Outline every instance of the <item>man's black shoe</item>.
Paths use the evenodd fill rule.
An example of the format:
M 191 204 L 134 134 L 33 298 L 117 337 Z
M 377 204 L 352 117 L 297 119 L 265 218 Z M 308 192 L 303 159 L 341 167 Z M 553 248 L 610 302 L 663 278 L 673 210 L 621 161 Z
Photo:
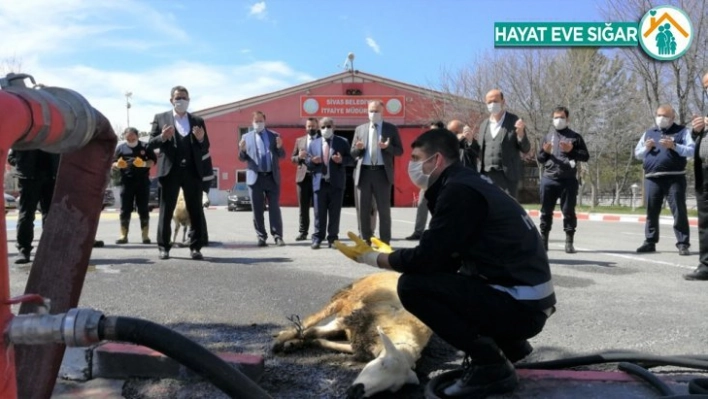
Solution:
M 99 248 L 104 247 L 105 244 L 103 240 L 95 240 L 93 244 L 94 249 L 95 248 Z
M 702 265 L 697 267 L 694 271 L 688 274 L 683 275 L 684 280 L 695 281 L 708 281 L 708 267 Z
M 307 235 L 306 233 L 302 233 L 296 237 L 295 240 L 296 241 L 303 241 L 307 240 Z
M 30 254 L 28 253 L 20 252 L 16 257 L 14 261 L 15 264 L 25 264 L 30 263 Z
M 517 362 L 525 358 L 532 353 L 533 349 L 530 343 L 526 339 L 521 341 L 501 341 L 503 342 L 495 341 L 497 345 L 502 351 L 507 358 L 512 364 Z
M 314 249 L 320 249 L 320 247 L 321 243 L 318 241 L 314 241 L 313 243 L 312 241 L 311 248 Z
M 656 252 L 655 244 L 653 243 L 646 242 L 635 251 L 638 253 L 649 253 Z
M 421 239 L 422 235 L 421 233 L 415 232 L 410 236 L 409 236 L 404 239 L 411 241 L 416 241 Z
M 199 250 L 191 250 L 190 253 L 192 259 L 195 260 L 203 260 L 203 256 Z
M 159 259 L 160 259 L 164 260 L 169 259 L 169 251 L 162 249 L 160 249 L 159 252 Z
M 451 385 L 444 389 L 444 392 L 447 397 L 476 398 L 483 398 L 488 395 L 505 393 L 513 391 L 518 386 L 518 377 L 512 364 L 507 359 L 503 363 L 480 365 L 465 359 L 462 376 Z
M 677 244 L 679 255 L 683 256 L 687 256 L 691 255 L 691 253 L 688 246 L 684 244 L 679 244 L 678 246 Z
M 285 244 L 281 237 L 276 237 L 275 240 L 275 244 L 278 246 L 285 246 Z
M 267 247 L 268 245 L 264 239 L 260 239 L 259 237 L 257 246 L 260 247 Z

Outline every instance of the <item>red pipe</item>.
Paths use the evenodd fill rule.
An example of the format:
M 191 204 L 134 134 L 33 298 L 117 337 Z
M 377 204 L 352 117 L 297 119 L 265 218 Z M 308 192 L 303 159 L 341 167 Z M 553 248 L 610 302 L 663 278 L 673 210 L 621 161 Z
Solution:
M 16 96 L 0 91 L 0 109 L 2 113 L 0 117 L 0 162 L 4 165 L 7 161 L 8 152 L 13 143 L 25 135 L 32 125 L 31 113 L 27 104 Z M 13 316 L 11 312 L 9 301 L 10 297 L 10 289 L 8 259 L 6 222 L 5 218 L 0 218 L 0 326 L 3 332 Z M 12 346 L 6 346 L 4 339 L 0 339 L 0 399 L 15 399 L 17 395 L 14 354 Z M 4 176 L 0 175 L 0 183 L 4 183 Z M 0 202 L 4 208 L 4 195 Z M 11 118 L 1 116 L 5 115 L 11 115 Z

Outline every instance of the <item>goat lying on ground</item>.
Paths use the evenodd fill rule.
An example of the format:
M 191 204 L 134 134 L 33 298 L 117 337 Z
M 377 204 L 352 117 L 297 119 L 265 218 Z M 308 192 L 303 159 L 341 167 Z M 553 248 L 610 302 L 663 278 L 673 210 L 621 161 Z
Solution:
M 278 333 L 273 348 L 275 352 L 288 352 L 307 345 L 320 347 L 353 354 L 357 360 L 370 360 L 352 384 L 347 393 L 349 398 L 363 398 L 386 390 L 396 392 L 406 383 L 418 384 L 419 381 L 413 369 L 423 350 L 432 335 L 432 331 L 418 319 L 404 309 L 397 295 L 397 284 L 400 274 L 395 272 L 384 272 L 369 275 L 338 291 L 324 308 L 308 317 L 299 325 Z M 324 326 L 317 326 L 320 322 L 333 315 L 336 317 Z M 345 342 L 332 340 L 344 337 Z
M 189 229 L 190 225 L 190 216 L 187 210 L 186 203 L 184 198 L 184 194 L 182 189 L 180 189 L 175 209 L 173 213 L 173 220 L 175 224 L 174 231 L 173 240 L 173 244 L 177 244 L 176 240 L 181 226 L 183 229 L 182 245 L 186 242 L 186 234 Z

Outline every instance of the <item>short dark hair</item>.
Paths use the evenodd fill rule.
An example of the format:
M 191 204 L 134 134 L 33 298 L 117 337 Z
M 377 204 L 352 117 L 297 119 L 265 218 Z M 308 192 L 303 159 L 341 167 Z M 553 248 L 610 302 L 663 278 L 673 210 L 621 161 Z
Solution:
M 189 97 L 189 93 L 188 91 L 184 86 L 178 85 L 176 86 L 174 86 L 171 90 L 170 97 L 171 99 L 174 95 L 175 91 L 181 91 L 185 92 Z
M 266 119 L 266 114 L 261 111 L 254 111 L 252 114 L 252 118 L 256 117 L 257 115 L 262 116 L 265 121 Z
M 460 145 L 456 135 L 450 131 L 444 128 L 439 129 L 432 129 L 423 133 L 416 138 L 411 145 L 411 149 L 419 148 L 424 152 L 431 155 L 438 152 L 441 153 L 448 162 L 459 161 L 459 151 Z
M 129 127 L 125 129 L 123 135 L 126 136 L 127 136 L 128 133 L 133 133 L 139 136 L 139 132 L 136 128 L 132 127 Z
M 314 117 L 310 117 L 306 119 L 308 120 L 307 121 L 313 122 L 318 125 L 319 125 L 319 121 L 315 118 Z M 264 118 L 265 120 L 265 115 Z
M 554 116 L 552 115 L 559 112 L 563 112 L 564 113 L 566 118 L 570 117 L 569 116 L 569 109 L 563 106 L 558 106 L 554 108 L 554 109 L 551 116 Z
M 439 121 L 434 121 L 429 124 L 429 127 L 432 129 L 444 129 L 445 127 L 444 123 L 442 121 L 438 120 Z

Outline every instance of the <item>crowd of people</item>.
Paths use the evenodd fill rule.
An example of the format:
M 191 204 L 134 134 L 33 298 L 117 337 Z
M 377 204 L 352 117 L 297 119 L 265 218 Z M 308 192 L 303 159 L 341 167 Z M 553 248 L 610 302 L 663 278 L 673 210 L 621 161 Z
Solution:
M 383 102 L 374 100 L 368 103 L 368 121 L 356 127 L 352 143 L 335 134 L 335 119 L 307 119 L 303 136 L 297 139 L 290 159 L 297 167 L 296 179 L 300 214 L 297 241 L 311 240 L 311 248 L 316 250 L 326 243 L 357 262 L 402 273 L 397 289 L 402 305 L 443 339 L 467 355 L 460 377 L 444 389 L 445 396 L 462 397 L 512 391 L 518 382 L 513 363 L 527 356 L 533 349 L 527 340 L 541 332 L 556 303 L 547 251 L 555 206 L 560 199 L 566 253 L 574 253 L 579 162 L 587 162 L 590 155 L 581 134 L 571 129 L 571 109 L 558 105 L 549 116 L 550 131 L 543 136 L 535 158 L 544 167 L 540 186 L 541 208 L 539 229 L 516 199 L 522 172 L 521 155 L 532 150 L 524 120 L 507 110 L 503 92 L 490 90 L 484 99 L 489 113 L 476 130 L 459 120 L 434 123 L 411 144 L 408 178 L 421 190 L 415 230 L 408 239 L 420 241 L 414 248 L 391 249 L 391 194 L 394 158 L 403 155 L 403 145 L 396 125 L 383 120 Z M 170 225 L 180 189 L 191 219 L 189 247 L 192 260 L 203 260 L 201 249 L 208 241 L 201 197 L 212 177 L 207 130 L 203 119 L 188 113 L 189 91 L 178 85 L 169 93 L 173 109 L 155 116 L 148 144 L 139 141 L 136 129 L 128 128 L 124 133 L 125 142 L 117 147 L 113 167 L 121 176 L 120 244 L 127 243 L 131 212 L 138 208 L 143 244 L 150 244 L 147 200 L 149 169 L 155 164 L 161 188 L 157 234 L 159 258 L 168 259 L 171 248 Z M 674 219 L 674 229 L 679 256 L 690 255 L 690 237 L 686 206 L 686 169 L 688 157 L 694 160 L 698 205 L 699 267 L 683 277 L 689 280 L 708 280 L 708 163 L 707 116 L 694 116 L 689 127 L 677 124 L 674 108 L 665 103 L 656 109 L 654 120 L 640 137 L 634 156 L 643 162 L 647 202 L 645 240 L 636 252 L 654 252 L 659 239 L 659 217 L 664 199 L 668 200 Z M 247 164 L 247 178 L 258 246 L 268 246 L 264 215 L 265 199 L 269 207 L 269 231 L 276 245 L 285 246 L 279 200 L 281 183 L 280 161 L 286 157 L 281 136 L 266 127 L 266 115 L 258 110 L 252 114 L 253 128 L 239 141 L 238 158 Z M 29 263 L 32 248 L 34 215 L 39 203 L 44 219 L 49 209 L 59 156 L 36 150 L 11 152 L 9 159 L 19 181 L 20 192 L 16 263 Z M 348 166 L 354 166 L 355 198 L 359 235 L 351 234 L 353 246 L 339 242 L 340 218 Z M 314 211 L 314 233 L 308 238 L 311 207 Z M 708 97 L 708 72 L 701 81 Z M 378 220 L 380 237 L 373 237 Z M 433 215 L 426 230 L 428 214 Z

